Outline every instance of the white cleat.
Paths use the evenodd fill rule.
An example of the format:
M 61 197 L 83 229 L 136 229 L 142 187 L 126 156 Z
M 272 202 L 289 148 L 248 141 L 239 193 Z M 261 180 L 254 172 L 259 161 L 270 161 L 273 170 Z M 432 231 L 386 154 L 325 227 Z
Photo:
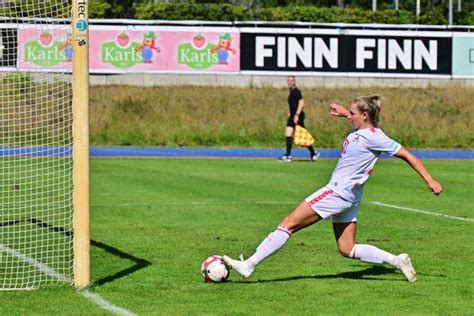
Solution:
M 399 261 L 399 268 L 401 271 L 405 276 L 409 282 L 414 282 L 417 280 L 416 277 L 416 272 L 411 262 L 410 258 L 407 253 L 406 255 L 405 253 L 397 256 Z
M 315 155 L 311 156 L 310 161 L 314 162 L 318 160 L 320 157 L 320 153 L 318 152 L 316 152 Z
M 249 278 L 252 274 L 254 270 L 254 268 L 252 267 L 244 260 L 242 255 L 240 255 L 240 261 L 238 260 L 234 260 L 229 257 L 224 255 L 223 260 L 233 269 L 238 272 L 241 276 L 245 278 Z
M 292 156 L 290 155 L 284 155 L 277 160 L 280 162 L 292 162 Z

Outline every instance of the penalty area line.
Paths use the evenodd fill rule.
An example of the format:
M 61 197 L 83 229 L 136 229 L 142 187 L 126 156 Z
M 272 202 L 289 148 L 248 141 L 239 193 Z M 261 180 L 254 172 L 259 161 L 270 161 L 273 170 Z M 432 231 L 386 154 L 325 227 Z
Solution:
M 149 206 L 179 206 L 183 205 L 194 206 L 222 205 L 297 205 L 299 202 L 294 202 L 262 201 L 249 202 L 243 201 L 201 201 L 203 202 L 195 201 L 188 201 L 190 202 L 183 201 L 179 202 L 171 201 L 168 202 L 164 201 L 163 202 L 145 203 L 127 203 L 95 204 L 91 204 L 92 207 L 126 207 Z
M 4 252 L 23 261 L 28 264 L 35 267 L 44 274 L 57 280 L 63 282 L 72 283 L 72 281 L 69 277 L 58 272 L 53 269 L 47 265 L 27 256 L 20 252 L 16 250 L 0 244 L 0 252 Z M 109 311 L 118 315 L 127 316 L 133 316 L 137 314 L 135 314 L 123 308 L 117 306 L 109 302 L 103 298 L 98 294 L 92 292 L 86 289 L 81 289 L 76 291 L 82 296 L 91 301 L 103 309 Z
M 426 215 L 441 217 L 450 219 L 463 221 L 470 222 L 474 222 L 474 219 L 470 218 L 466 218 L 454 216 L 449 215 L 440 213 L 426 211 L 413 208 L 404 207 L 395 205 L 388 204 L 380 202 L 374 201 L 375 202 L 371 202 L 371 204 L 382 206 L 395 209 L 403 210 Z

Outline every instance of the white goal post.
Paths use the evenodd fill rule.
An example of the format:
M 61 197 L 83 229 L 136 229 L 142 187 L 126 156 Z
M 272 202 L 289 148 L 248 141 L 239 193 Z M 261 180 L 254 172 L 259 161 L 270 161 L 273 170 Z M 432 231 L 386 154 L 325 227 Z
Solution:
M 30 289 L 57 282 L 68 282 L 79 288 L 87 287 L 90 283 L 89 178 L 89 138 L 88 25 L 88 0 L 0 0 L 0 290 L 13 290 Z

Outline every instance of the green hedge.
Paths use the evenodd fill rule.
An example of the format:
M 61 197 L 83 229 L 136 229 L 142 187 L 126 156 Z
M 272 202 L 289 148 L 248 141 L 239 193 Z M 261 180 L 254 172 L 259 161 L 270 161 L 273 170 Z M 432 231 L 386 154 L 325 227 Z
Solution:
M 438 5 L 426 11 L 426 2 L 421 16 L 416 17 L 413 11 L 403 10 L 398 11 L 387 9 L 387 5 L 381 5 L 381 10 L 374 12 L 355 2 L 351 8 L 326 7 L 324 1 L 316 1 L 318 5 L 308 5 L 306 1 L 296 1 L 297 5 L 281 6 L 273 6 L 283 1 L 268 1 L 262 3 L 258 1 L 243 1 L 248 5 L 236 5 L 225 3 L 157 3 L 145 0 L 91 0 L 89 10 L 91 18 L 131 18 L 149 20 L 191 20 L 214 21 L 248 21 L 252 20 L 271 21 L 297 21 L 321 23 L 374 23 L 397 24 L 418 24 L 447 25 L 447 5 Z M 31 6 L 31 0 L 10 0 L 9 8 L 0 6 L 0 16 L 50 17 L 51 12 L 56 12 L 58 8 L 64 8 L 63 0 L 44 0 L 39 7 Z M 474 12 L 472 4 L 464 2 L 462 12 L 453 11 L 455 25 L 474 25 Z M 66 17 L 70 12 L 64 9 L 59 17 Z M 29 12 L 19 12 L 18 7 L 28 8 Z
M 193 20 L 216 21 L 246 21 L 250 20 L 273 21 L 297 21 L 321 23 L 374 23 L 397 24 L 420 24 L 447 25 L 447 12 L 439 10 L 427 11 L 417 18 L 413 12 L 404 10 L 380 10 L 375 12 L 358 8 L 319 7 L 309 6 L 262 7 L 246 7 L 227 4 L 199 4 L 179 3 L 175 4 L 153 3 L 142 3 L 135 8 L 134 17 L 138 19 L 169 20 Z M 463 11 L 459 13 L 455 11 L 454 18 L 455 25 L 474 25 L 474 12 Z M 91 15 L 97 17 L 104 17 L 104 12 L 95 13 L 91 7 Z
M 241 21 L 250 19 L 252 15 L 250 11 L 241 6 L 237 6 L 229 4 L 174 4 L 152 3 L 147 3 L 139 6 L 136 9 L 135 18 L 149 20 L 149 19 L 164 20 L 193 20 L 216 21 Z
M 413 14 L 407 11 L 400 10 L 400 11 L 391 10 L 379 11 L 373 12 L 355 8 L 343 9 L 334 7 L 334 8 L 300 7 L 298 6 L 292 6 L 288 7 L 283 7 L 267 8 L 263 10 L 262 16 L 265 21 L 296 21 L 322 23 L 376 23 L 399 24 L 404 24 L 413 23 L 414 18 Z

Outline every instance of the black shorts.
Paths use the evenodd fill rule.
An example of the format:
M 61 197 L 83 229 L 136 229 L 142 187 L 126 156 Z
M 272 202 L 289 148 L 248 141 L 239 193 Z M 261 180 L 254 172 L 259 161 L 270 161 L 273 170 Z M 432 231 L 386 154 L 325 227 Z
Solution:
M 290 116 L 287 121 L 287 125 L 285 126 L 295 128 L 294 119 L 294 115 L 290 115 Z M 298 125 L 305 127 L 304 122 L 304 114 L 299 116 Z

